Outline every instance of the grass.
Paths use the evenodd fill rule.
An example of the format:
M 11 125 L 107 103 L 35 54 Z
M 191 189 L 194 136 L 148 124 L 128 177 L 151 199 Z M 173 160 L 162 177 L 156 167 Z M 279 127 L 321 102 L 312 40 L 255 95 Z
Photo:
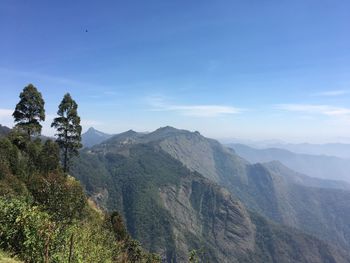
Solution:
M 23 261 L 20 261 L 12 257 L 11 257 L 6 253 L 0 250 L 0 263 L 20 263 Z

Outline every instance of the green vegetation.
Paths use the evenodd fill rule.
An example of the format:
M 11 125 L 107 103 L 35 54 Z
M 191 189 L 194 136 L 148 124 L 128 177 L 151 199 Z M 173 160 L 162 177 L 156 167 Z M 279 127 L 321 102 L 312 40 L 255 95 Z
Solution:
M 72 99 L 69 93 L 64 95 L 59 107 L 57 114 L 59 117 L 55 118 L 51 126 L 57 129 L 57 135 L 58 137 L 56 141 L 60 147 L 62 151 L 63 157 L 63 168 L 64 172 L 69 172 L 69 164 L 72 157 L 78 155 L 78 150 L 82 147 L 81 140 L 81 134 L 82 128 L 80 124 L 80 118 L 77 111 L 78 106 L 76 102 Z
M 17 122 L 16 126 L 22 130 L 26 132 L 27 135 L 30 139 L 30 136 L 40 134 L 42 126 L 41 126 L 40 122 L 45 120 L 44 101 L 40 92 L 36 88 L 36 87 L 31 84 L 27 85 L 20 94 L 20 100 L 15 109 L 13 116 L 16 122 Z
M 122 211 L 127 225 L 127 229 L 131 236 L 141 242 L 143 247 L 153 252 L 161 252 L 160 247 L 166 250 L 167 257 L 175 261 L 175 242 L 171 226 L 173 222 L 168 212 L 162 205 L 158 192 L 159 187 L 170 184 L 175 185 L 179 183 L 179 176 L 189 175 L 189 171 L 178 162 L 162 152 L 157 151 L 151 146 L 145 145 L 141 145 L 131 149 L 129 158 L 119 154 L 109 153 L 104 156 L 100 155 L 91 155 L 85 151 L 81 153 L 81 157 L 72 167 L 72 174 L 84 183 L 88 192 L 91 190 L 91 194 L 97 190 L 103 192 L 103 189 L 108 189 L 108 200 L 97 200 L 101 206 L 104 206 L 110 210 L 115 210 Z
M 14 129 L 6 136 L 0 138 L 0 262 L 16 262 L 13 256 L 25 262 L 34 263 L 59 263 L 63 262 L 74 263 L 83 262 L 92 263 L 99 262 L 103 263 L 114 262 L 160 262 L 159 255 L 150 254 L 143 250 L 139 243 L 131 238 L 125 229 L 122 218 L 117 212 L 107 214 L 103 212 L 92 202 L 88 201 L 83 189 L 78 181 L 64 172 L 60 164 L 60 154 L 59 145 L 55 142 L 48 140 L 43 143 L 40 139 L 31 139 L 32 134 L 40 135 L 41 126 L 34 114 L 30 112 L 28 125 L 23 122 L 18 129 Z M 68 133 L 74 137 L 68 141 L 76 140 L 75 145 L 80 144 L 80 137 L 69 130 Z M 26 92 L 37 90 L 30 86 Z M 72 125 L 79 125 L 77 118 Z M 76 111 L 77 105 L 73 104 L 73 111 Z M 25 93 L 24 98 L 32 97 Z M 39 101 L 42 107 L 44 101 Z M 29 107 L 35 106 L 32 102 Z M 39 112 L 44 113 L 43 108 Z M 74 127 L 79 131 L 79 127 Z
M 189 261 L 191 263 L 197 263 L 199 262 L 199 258 L 197 254 L 197 251 L 196 250 L 192 250 L 191 252 L 190 250 Z

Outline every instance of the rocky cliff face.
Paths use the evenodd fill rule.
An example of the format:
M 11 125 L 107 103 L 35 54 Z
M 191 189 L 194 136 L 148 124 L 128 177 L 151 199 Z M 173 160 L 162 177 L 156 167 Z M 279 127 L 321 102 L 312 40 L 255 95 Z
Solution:
M 268 164 L 250 164 L 238 156 L 231 150 L 223 146 L 215 140 L 208 139 L 195 132 L 191 132 L 165 127 L 152 133 L 153 142 L 170 155 L 192 171 L 196 171 L 211 180 L 223 186 L 240 199 L 248 208 L 261 214 L 276 222 L 298 228 L 308 233 L 341 246 L 346 249 L 350 248 L 350 228 L 347 222 L 350 222 L 350 191 L 345 187 L 340 187 L 338 183 L 314 179 L 310 180 L 307 176 L 299 177 L 289 170 L 279 166 Z
M 196 172 L 190 170 L 168 153 L 164 151 L 158 141 L 146 141 L 138 142 L 139 138 L 135 136 L 132 143 L 119 143 L 128 138 L 123 138 L 113 146 L 104 144 L 82 152 L 81 157 L 72 170 L 73 174 L 83 182 L 90 196 L 100 200 L 100 204 L 109 210 L 120 210 L 124 216 L 128 230 L 133 237 L 141 241 L 144 247 L 153 252 L 162 253 L 165 262 L 186 262 L 190 250 L 198 248 L 201 258 L 213 262 L 349 262 L 350 255 L 342 250 L 333 248 L 319 240 L 292 229 L 275 225 L 254 212 L 249 212 L 237 198 L 215 183 Z M 242 181 L 249 185 L 249 179 L 254 180 L 256 185 L 269 192 L 271 185 L 271 178 L 260 176 L 259 167 L 255 169 L 257 178 L 248 176 Z M 222 172 L 226 171 L 232 164 L 225 159 Z M 245 170 L 244 176 L 248 175 L 251 171 Z M 238 173 L 242 165 L 232 173 Z M 169 133 L 163 138 L 170 138 Z
M 233 259 L 245 258 L 249 254 L 253 254 L 255 250 L 255 227 L 252 223 L 246 210 L 242 204 L 236 200 L 234 200 L 230 194 L 217 186 L 211 184 L 202 178 L 199 177 L 195 178 L 184 178 L 178 188 L 169 186 L 161 188 L 160 193 L 161 200 L 164 206 L 169 212 L 174 222 L 173 229 L 176 241 L 176 245 L 179 252 L 179 261 L 185 262 L 188 252 L 195 247 L 199 248 L 205 244 L 206 249 L 204 253 L 206 258 L 220 262 L 237 262 Z

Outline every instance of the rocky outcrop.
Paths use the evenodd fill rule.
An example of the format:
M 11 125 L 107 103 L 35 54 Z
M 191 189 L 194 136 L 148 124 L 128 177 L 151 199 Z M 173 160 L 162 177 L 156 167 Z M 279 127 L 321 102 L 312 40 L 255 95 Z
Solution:
M 171 186 L 160 188 L 160 196 L 164 206 L 169 212 L 174 222 L 173 230 L 176 238 L 176 244 L 179 255 L 179 261 L 185 262 L 189 251 L 194 248 L 188 245 L 196 245 L 200 248 L 201 245 L 205 244 L 206 250 L 206 257 L 219 262 L 236 262 L 235 259 L 246 257 L 246 255 L 254 253 L 255 243 L 255 228 L 250 219 L 248 213 L 242 204 L 233 198 L 228 192 L 217 186 L 209 183 L 205 180 L 201 178 L 184 178 L 178 187 Z

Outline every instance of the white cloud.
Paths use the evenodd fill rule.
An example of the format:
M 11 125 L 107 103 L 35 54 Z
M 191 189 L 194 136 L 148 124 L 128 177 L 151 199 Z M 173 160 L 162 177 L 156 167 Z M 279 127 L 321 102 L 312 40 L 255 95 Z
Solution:
M 339 96 L 343 95 L 348 94 L 350 93 L 349 90 L 331 90 L 329 91 L 325 91 L 317 93 L 316 93 L 313 95 L 320 96 L 331 97 L 335 96 Z
M 215 117 L 223 115 L 232 114 L 237 114 L 243 111 L 243 110 L 235 107 L 223 105 L 206 105 L 208 104 L 200 105 L 193 105 L 171 104 L 167 103 L 163 97 L 156 96 L 154 97 L 148 98 L 148 104 L 152 107 L 151 111 L 170 111 L 177 112 L 183 115 L 197 117 Z
M 303 104 L 280 104 L 276 105 L 276 108 L 282 110 L 295 112 L 299 112 L 311 114 L 318 114 L 330 116 L 349 116 L 350 118 L 350 108 L 337 107 L 328 105 L 323 105 Z

